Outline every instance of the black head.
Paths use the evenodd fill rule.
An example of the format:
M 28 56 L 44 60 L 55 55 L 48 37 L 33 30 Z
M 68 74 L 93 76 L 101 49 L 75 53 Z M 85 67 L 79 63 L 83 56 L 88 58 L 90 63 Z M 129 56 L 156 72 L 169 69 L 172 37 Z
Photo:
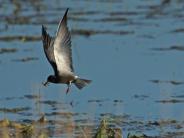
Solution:
M 48 86 L 49 82 L 53 83 L 57 83 L 57 80 L 55 76 L 51 75 L 49 77 L 48 75 L 47 81 L 44 83 L 43 84 L 44 86 Z
M 48 76 L 47 81 L 47 82 L 56 83 L 57 81 L 55 76 L 52 75 Z

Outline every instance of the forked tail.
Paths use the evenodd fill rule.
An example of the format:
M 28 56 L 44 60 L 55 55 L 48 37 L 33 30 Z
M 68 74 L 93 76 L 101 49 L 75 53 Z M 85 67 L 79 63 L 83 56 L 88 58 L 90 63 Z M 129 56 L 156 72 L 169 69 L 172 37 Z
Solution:
M 77 88 L 80 89 L 81 89 L 90 83 L 91 83 L 91 80 L 81 79 L 82 78 L 77 78 L 74 83 Z

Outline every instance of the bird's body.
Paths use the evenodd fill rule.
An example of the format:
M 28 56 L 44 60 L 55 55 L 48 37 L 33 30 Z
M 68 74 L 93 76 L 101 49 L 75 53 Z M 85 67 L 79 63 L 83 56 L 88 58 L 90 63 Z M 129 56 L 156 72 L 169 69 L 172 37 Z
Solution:
M 71 87 L 71 83 L 74 83 L 77 87 L 77 88 L 81 89 L 85 86 L 91 82 L 90 80 L 82 79 L 75 75 L 74 72 L 72 64 L 72 57 L 71 42 L 71 38 L 70 33 L 67 26 L 67 15 L 68 9 L 67 9 L 63 17 L 58 26 L 58 27 L 55 38 L 51 37 L 46 31 L 46 29 L 42 24 L 42 38 L 44 51 L 47 58 L 54 70 L 54 75 L 50 75 L 47 79 L 47 81 L 43 84 L 46 85 L 47 85 L 48 82 L 56 83 L 60 83 L 67 84 L 68 86 L 67 93 L 69 90 L 70 85 Z

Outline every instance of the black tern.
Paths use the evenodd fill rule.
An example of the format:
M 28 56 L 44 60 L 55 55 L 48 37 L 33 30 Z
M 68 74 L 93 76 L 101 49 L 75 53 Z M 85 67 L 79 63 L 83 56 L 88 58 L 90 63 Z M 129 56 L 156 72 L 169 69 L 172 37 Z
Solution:
M 71 40 L 71 36 L 69 30 L 67 26 L 67 17 L 68 9 L 67 9 L 62 19 L 59 23 L 55 38 L 50 36 L 46 31 L 46 29 L 42 24 L 42 38 L 44 51 L 46 56 L 54 71 L 54 75 L 52 75 L 48 76 L 47 81 L 42 85 L 47 86 L 49 82 L 54 83 L 60 83 L 67 84 L 68 87 L 67 88 L 66 93 L 68 93 L 72 83 L 76 84 L 75 85 L 78 89 L 82 89 L 85 86 L 91 82 L 91 80 L 83 79 L 82 79 L 74 74 L 74 72 L 72 63 L 72 59 Z

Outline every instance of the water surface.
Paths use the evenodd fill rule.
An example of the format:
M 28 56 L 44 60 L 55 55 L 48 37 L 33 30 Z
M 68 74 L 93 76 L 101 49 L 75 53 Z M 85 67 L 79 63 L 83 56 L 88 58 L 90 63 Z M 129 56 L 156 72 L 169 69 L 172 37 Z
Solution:
M 109 122 L 114 126 L 122 129 L 124 137 L 129 133 L 143 133 L 150 136 L 175 137 L 173 136 L 183 137 L 183 107 L 184 101 L 183 97 L 184 77 L 184 53 L 183 55 L 184 43 L 183 35 L 184 31 L 184 14 L 183 10 L 184 4 L 183 0 L 156 0 L 152 1 L 140 0 L 115 0 L 117 1 L 106 0 L 84 1 L 86 0 L 75 1 L 71 0 L 63 1 L 56 0 L 52 1 L 20 1 L 1 1 L 0 12 L 1 21 L 0 24 L 0 70 L 1 110 L 0 119 L 7 118 L 15 121 L 22 122 L 38 120 L 43 113 L 50 122 L 46 127 L 48 128 L 50 137 L 59 137 L 69 135 L 69 137 L 75 137 L 79 134 L 84 137 L 84 126 L 88 126 L 89 134 L 93 133 L 102 118 L 108 118 Z M 52 84 L 48 87 L 43 87 L 41 82 L 45 81 L 48 75 L 53 74 L 53 70 L 47 61 L 44 54 L 41 39 L 41 24 L 46 25 L 50 34 L 54 35 L 59 21 L 62 17 L 66 8 L 69 8 L 68 19 L 68 25 L 71 31 L 72 39 L 73 59 L 75 72 L 82 77 L 93 80 L 89 86 L 80 91 L 72 85 L 71 91 L 67 96 L 65 93 L 66 86 Z M 73 126 L 60 133 L 66 124 Z M 59 120 L 66 123 L 64 125 L 51 122 Z

